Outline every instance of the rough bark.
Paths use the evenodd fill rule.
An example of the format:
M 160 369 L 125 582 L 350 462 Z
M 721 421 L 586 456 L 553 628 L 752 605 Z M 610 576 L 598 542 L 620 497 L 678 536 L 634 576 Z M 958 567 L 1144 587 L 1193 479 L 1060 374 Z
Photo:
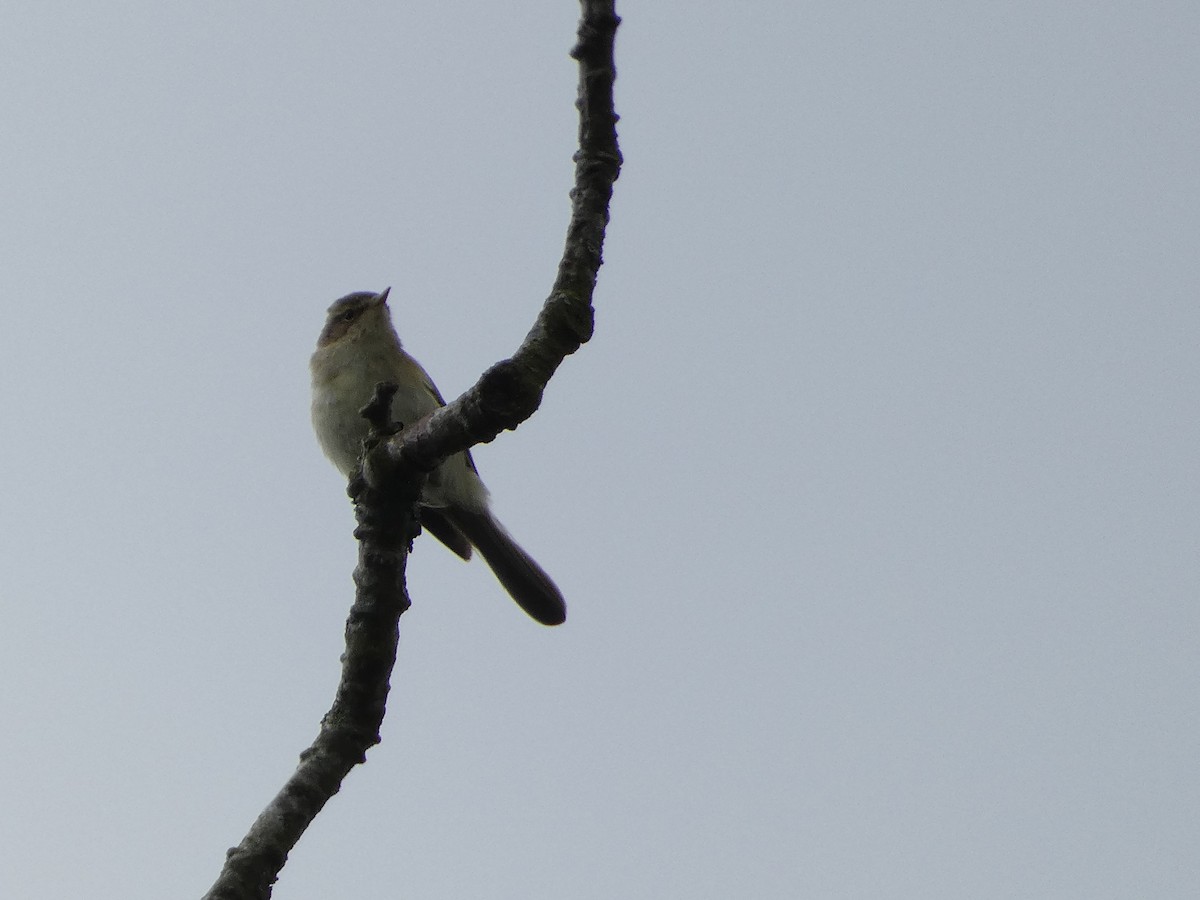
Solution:
M 350 491 L 356 510 L 359 554 L 354 576 L 357 595 L 348 616 L 341 677 L 332 707 L 322 720 L 318 737 L 301 755 L 298 768 L 256 820 L 240 844 L 228 852 L 224 867 L 205 900 L 266 900 L 290 851 L 354 766 L 365 761 L 366 750 L 378 742 L 397 649 L 399 616 L 410 606 L 405 585 L 406 558 L 417 529 L 417 502 L 424 476 L 448 456 L 516 427 L 536 411 L 547 383 L 562 360 L 592 336 L 592 304 L 613 187 L 621 166 L 613 101 L 613 42 L 619 21 L 612 0 L 581 0 L 582 14 L 573 56 L 580 64 L 578 101 L 580 123 L 571 219 L 555 283 L 534 324 L 514 356 L 491 366 L 471 389 L 424 422 L 396 436 L 386 419 L 389 386 L 382 386 L 365 414 L 372 421 L 374 446 L 366 453 L 363 476 L 352 481 Z

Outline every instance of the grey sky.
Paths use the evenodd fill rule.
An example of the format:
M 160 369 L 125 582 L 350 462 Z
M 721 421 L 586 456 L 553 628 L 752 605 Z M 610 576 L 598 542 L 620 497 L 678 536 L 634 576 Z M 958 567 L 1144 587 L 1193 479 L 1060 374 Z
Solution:
M 427 539 L 418 543 L 385 737 L 297 847 L 274 894 L 282 900 L 359 896 L 541 898 L 1188 898 L 1200 895 L 1198 386 L 1200 201 L 1200 8 L 1191 3 L 664 3 L 624 5 L 617 97 L 626 159 L 598 293 L 596 339 L 563 367 L 534 420 L 476 453 L 501 518 L 559 581 L 571 611 L 562 630 L 535 627 L 477 562 L 467 567 Z M 1 329 L 0 627 L 0 897 L 197 897 L 314 734 L 336 682 L 354 553 L 349 502 L 309 431 L 307 359 L 331 299 L 391 284 L 402 336 L 450 396 L 517 345 L 551 283 L 565 224 L 575 125 L 574 4 L 127 4 L 9 3 L 0 14 L 0 226 L 6 326 Z

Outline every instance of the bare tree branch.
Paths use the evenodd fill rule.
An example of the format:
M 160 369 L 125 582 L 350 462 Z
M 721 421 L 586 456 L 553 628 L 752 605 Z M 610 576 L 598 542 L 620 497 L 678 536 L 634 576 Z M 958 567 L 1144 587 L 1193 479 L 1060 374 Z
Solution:
M 365 413 L 373 425 L 362 476 L 350 484 L 358 522 L 359 557 L 355 572 L 356 596 L 347 621 L 342 673 L 335 699 L 313 744 L 301 755 L 299 767 L 256 820 L 241 843 L 228 852 L 225 866 L 204 900 L 266 900 L 293 846 L 354 766 L 365 761 L 366 750 L 378 742 L 398 641 L 398 618 L 410 605 L 405 585 L 406 556 L 418 530 L 417 507 L 424 476 L 449 455 L 516 427 L 537 409 L 546 384 L 563 359 L 592 336 L 592 297 L 599 267 L 612 190 L 621 166 L 612 91 L 614 77 L 613 46 L 618 21 L 613 0 L 581 0 L 582 15 L 573 56 L 580 64 L 579 98 L 580 125 L 571 221 L 555 284 L 535 323 L 514 356 L 491 367 L 468 392 L 435 415 L 395 436 L 386 414 L 394 386 L 381 385 Z
M 619 20 L 612 0 L 581 0 L 582 12 L 577 43 L 570 53 L 581 65 L 577 104 L 580 115 L 579 148 L 575 155 L 575 183 L 571 192 L 572 214 L 556 279 L 535 323 L 513 357 L 494 364 L 468 392 L 389 443 L 389 452 L 414 468 L 428 472 L 453 453 L 495 438 L 501 431 L 514 429 L 538 409 L 544 388 L 561 362 L 591 337 L 593 329 L 592 297 L 602 258 L 602 249 L 612 193 L 622 162 L 617 139 L 613 95 L 614 69 L 613 44 Z

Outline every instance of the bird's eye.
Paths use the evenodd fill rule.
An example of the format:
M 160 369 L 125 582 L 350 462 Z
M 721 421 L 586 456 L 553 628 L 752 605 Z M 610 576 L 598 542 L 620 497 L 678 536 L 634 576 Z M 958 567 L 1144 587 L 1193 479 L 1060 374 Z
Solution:
M 341 314 L 340 318 L 344 321 L 349 322 L 353 321 L 359 315 L 359 310 L 355 309 L 350 309 Z

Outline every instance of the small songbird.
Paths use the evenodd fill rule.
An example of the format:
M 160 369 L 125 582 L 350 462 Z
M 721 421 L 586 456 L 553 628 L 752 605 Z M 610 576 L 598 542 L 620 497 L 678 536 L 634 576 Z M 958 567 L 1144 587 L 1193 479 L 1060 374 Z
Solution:
M 349 476 L 356 467 L 368 426 L 360 411 L 369 403 L 378 382 L 392 382 L 399 386 L 391 406 L 392 419 L 404 426 L 412 425 L 446 404 L 433 382 L 418 362 L 403 349 L 386 305 L 390 287 L 381 293 L 357 292 L 342 297 L 329 307 L 326 322 L 310 362 L 313 389 L 312 412 L 313 427 L 324 452 L 343 475 Z M 474 546 L 512 597 L 532 618 L 546 625 L 558 625 L 566 619 L 565 599 L 544 570 L 517 544 L 490 511 L 489 496 L 468 451 L 452 455 L 429 476 L 422 498 L 421 525 L 462 558 L 469 559 Z

